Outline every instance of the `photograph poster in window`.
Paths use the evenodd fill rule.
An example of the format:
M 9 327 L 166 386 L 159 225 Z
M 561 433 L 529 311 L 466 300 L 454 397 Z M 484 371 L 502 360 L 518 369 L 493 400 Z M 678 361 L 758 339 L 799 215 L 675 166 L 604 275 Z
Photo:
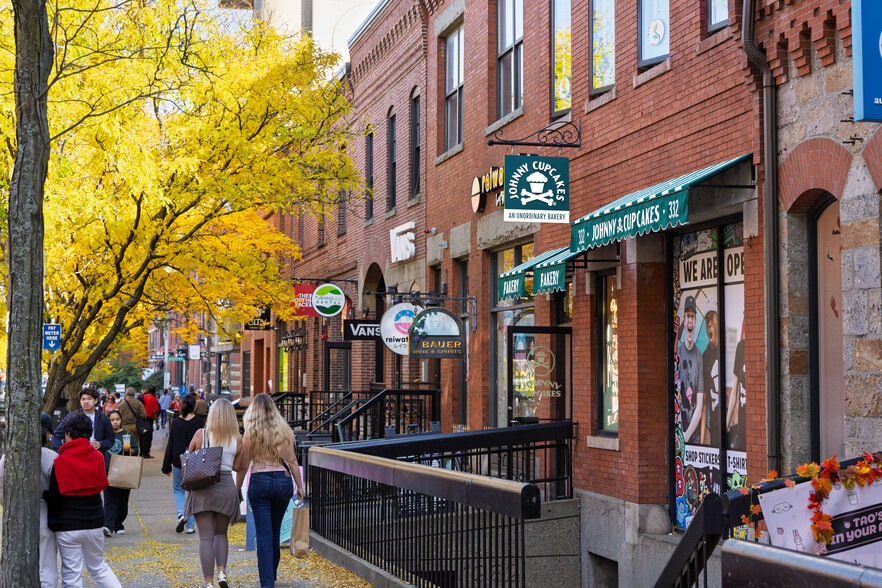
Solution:
M 599 90 L 612 87 L 615 82 L 615 4 L 614 0 L 593 0 L 592 5 L 592 16 L 593 20 L 592 33 L 592 90 Z
M 719 271 L 719 230 L 715 228 L 675 237 L 673 245 L 674 265 L 674 334 L 676 338 L 673 379 L 674 409 L 674 466 L 677 525 L 686 529 L 705 491 L 720 493 L 742 486 L 746 477 L 746 457 L 743 434 L 738 427 L 744 424 L 744 377 L 743 330 L 744 302 L 742 222 L 723 227 L 723 272 Z M 726 464 L 721 464 L 723 442 L 727 444 Z
M 669 54 L 669 36 L 670 30 L 669 7 L 669 0 L 640 0 L 640 20 L 641 26 L 640 61 L 644 63 L 658 61 Z
M 553 41 L 554 69 L 553 96 L 554 112 L 562 112 L 571 109 L 571 0 L 555 0 L 553 15 Z

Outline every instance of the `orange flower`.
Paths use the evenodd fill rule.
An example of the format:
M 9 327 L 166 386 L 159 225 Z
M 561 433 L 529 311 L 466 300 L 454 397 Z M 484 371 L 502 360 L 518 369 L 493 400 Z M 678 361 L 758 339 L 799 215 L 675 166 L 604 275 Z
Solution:
M 768 474 L 768 478 L 769 480 L 773 480 L 778 478 L 778 474 L 777 470 L 772 469 L 774 470 L 770 470 Z
M 791 479 L 787 478 L 789 479 L 785 479 L 784 483 L 786 487 L 790 488 L 794 486 L 795 486 L 795 482 Z
M 762 510 L 761 506 L 757 504 L 758 505 L 751 505 L 750 510 L 751 514 L 756 515 L 757 515 L 761 514 Z
M 742 495 L 746 495 L 750 492 L 749 491 L 748 487 L 744 486 L 740 487 L 739 486 L 738 490 Z
M 742 515 L 741 518 L 742 523 L 745 525 L 750 525 L 752 521 L 751 522 L 751 518 L 746 515 Z

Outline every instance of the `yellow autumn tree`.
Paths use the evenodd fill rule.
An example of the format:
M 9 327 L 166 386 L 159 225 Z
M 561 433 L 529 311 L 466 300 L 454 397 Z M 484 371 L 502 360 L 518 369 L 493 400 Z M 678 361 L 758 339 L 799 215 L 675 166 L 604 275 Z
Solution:
M 339 79 L 333 76 L 335 57 L 320 50 L 307 38 L 283 38 L 261 22 L 240 24 L 197 0 L 118 2 L 111 0 L 63 0 L 49 16 L 56 45 L 55 67 L 49 81 L 48 114 L 52 144 L 44 198 L 46 279 L 45 320 L 62 324 L 62 349 L 52 357 L 43 408 L 53 407 L 64 389 L 78 390 L 93 368 L 130 334 L 160 312 L 209 312 L 220 324 L 235 325 L 252 318 L 263 304 L 286 307 L 288 291 L 278 259 L 298 255 L 290 239 L 272 229 L 264 219 L 269 212 L 304 208 L 317 211 L 342 191 L 357 189 L 357 172 L 344 150 L 347 132 L 340 122 L 349 110 Z M 0 98 L 0 143 L 9 147 L 0 165 L 0 190 L 8 180 L 16 133 L 6 91 Z M 12 81 L 13 40 L 6 21 L 0 25 L 0 82 L 10 88 Z

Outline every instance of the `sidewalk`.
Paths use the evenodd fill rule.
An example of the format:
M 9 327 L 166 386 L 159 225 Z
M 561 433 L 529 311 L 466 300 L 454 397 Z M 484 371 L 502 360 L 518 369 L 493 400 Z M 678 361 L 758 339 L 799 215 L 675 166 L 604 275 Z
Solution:
M 179 534 L 175 532 L 176 517 L 170 478 L 160 472 L 166 441 L 166 431 L 155 431 L 152 452 L 154 459 L 145 460 L 140 490 L 132 490 L 128 516 L 125 522 L 126 535 L 105 538 L 106 559 L 123 586 L 143 588 L 185 588 L 201 586 L 202 574 L 198 556 L 198 534 Z M 370 588 L 370 584 L 312 552 L 308 558 L 298 559 L 291 556 L 284 544 L 276 588 L 310 588 L 315 587 Z M 244 551 L 245 527 L 244 520 L 229 530 L 230 551 L 227 572 L 231 586 L 237 588 L 259 587 L 256 552 Z M 93 588 L 97 586 L 87 575 L 84 579 L 84 588 Z

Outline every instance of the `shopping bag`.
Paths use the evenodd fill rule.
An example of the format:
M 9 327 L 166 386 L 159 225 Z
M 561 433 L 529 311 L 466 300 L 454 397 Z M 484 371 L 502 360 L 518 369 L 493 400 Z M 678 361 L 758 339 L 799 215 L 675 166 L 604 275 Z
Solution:
M 290 554 L 297 558 L 304 558 L 308 557 L 309 551 L 309 507 L 293 508 L 293 516 L 290 547 Z
M 137 489 L 140 485 L 142 470 L 142 457 L 128 456 L 113 454 L 110 458 L 110 463 L 107 476 L 108 478 L 109 486 L 124 489 Z

